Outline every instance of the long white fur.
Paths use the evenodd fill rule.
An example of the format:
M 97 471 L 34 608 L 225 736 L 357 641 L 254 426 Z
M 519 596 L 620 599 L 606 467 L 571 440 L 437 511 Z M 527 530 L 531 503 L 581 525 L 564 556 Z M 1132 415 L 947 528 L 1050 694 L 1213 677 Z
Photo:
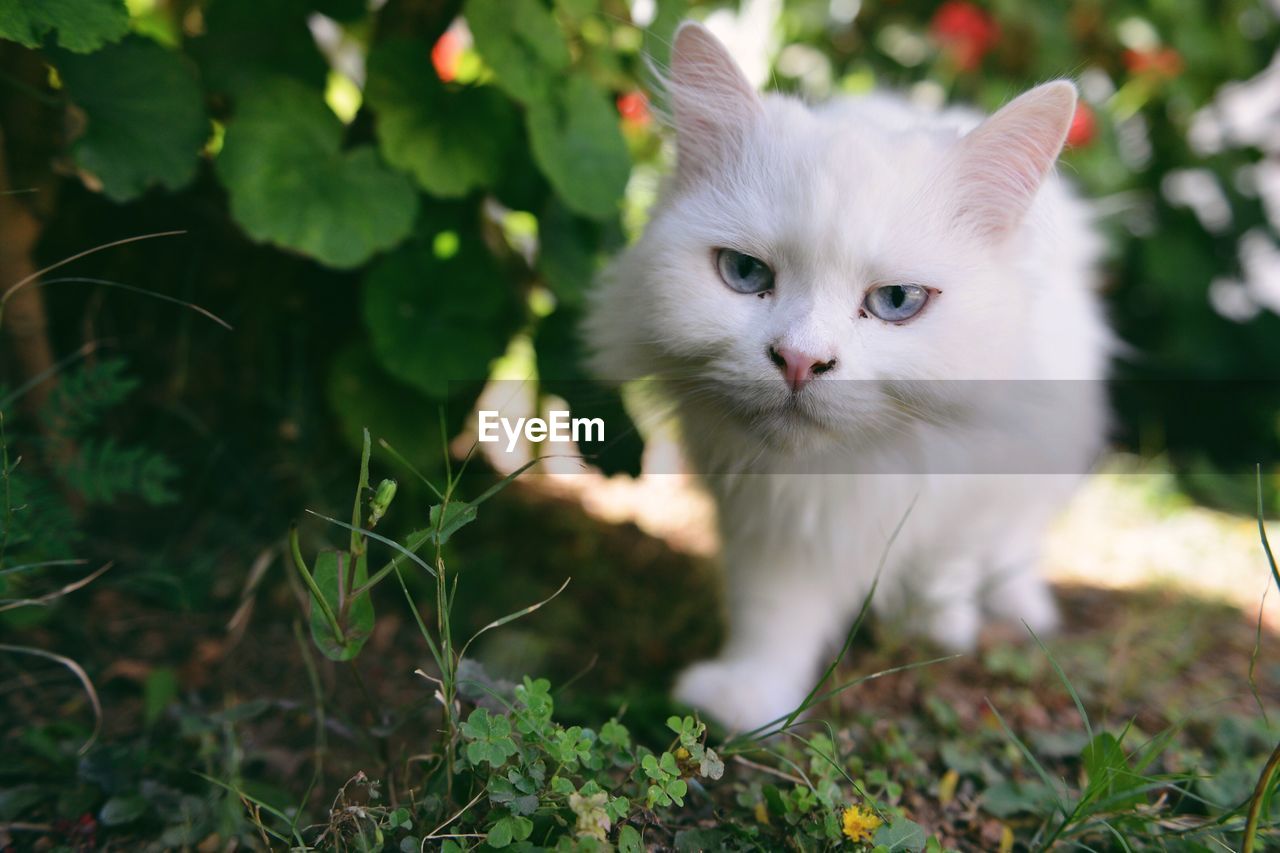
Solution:
M 1058 617 L 1051 593 L 1035 569 L 1043 532 L 1103 445 L 1107 416 L 1101 387 L 1112 343 L 1093 288 L 1099 246 L 1085 206 L 1052 171 L 1075 106 L 1075 87 L 1061 80 L 1033 89 L 989 119 L 961 110 L 927 113 L 887 93 L 811 107 L 789 97 L 753 93 L 722 46 L 698 24 L 685 24 L 676 35 L 669 87 L 679 160 L 644 235 L 609 268 L 597 284 L 586 328 L 596 374 L 614 382 L 653 376 L 673 399 L 688 456 L 717 501 L 727 583 L 728 637 L 720 655 L 681 674 L 675 695 L 739 730 L 761 725 L 792 711 L 867 595 L 891 533 L 914 501 L 914 508 L 887 559 L 873 608 L 949 649 L 972 649 L 985 617 L 1026 621 L 1037 633 L 1053 630 Z M 939 291 L 917 318 L 898 326 L 859 313 L 871 285 L 916 282 Z M 776 272 L 776 291 L 764 298 L 733 292 L 720 281 L 713 261 L 716 248 L 731 248 L 767 261 Z M 767 352 L 772 344 L 838 360 L 837 366 L 793 396 Z

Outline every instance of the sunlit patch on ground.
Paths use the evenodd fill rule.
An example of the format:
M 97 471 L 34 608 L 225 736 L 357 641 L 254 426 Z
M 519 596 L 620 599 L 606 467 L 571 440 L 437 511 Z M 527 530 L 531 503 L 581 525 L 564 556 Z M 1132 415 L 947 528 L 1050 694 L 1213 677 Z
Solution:
M 1044 571 L 1053 581 L 1115 589 L 1166 588 L 1230 604 L 1256 616 L 1263 595 L 1273 582 L 1260 544 L 1256 519 L 1199 506 L 1180 493 L 1164 465 L 1117 455 L 1086 480 L 1050 534 L 1044 557 Z M 531 473 L 524 481 L 534 488 L 579 501 L 591 516 L 614 523 L 631 522 L 676 550 L 708 558 L 717 552 L 714 506 L 692 475 L 669 473 L 606 477 L 573 459 L 556 459 Z M 646 471 L 681 471 L 678 448 L 673 441 L 651 440 L 646 449 Z M 513 454 L 489 453 L 488 460 L 500 470 L 512 470 L 530 458 L 527 444 Z M 1280 595 L 1267 594 L 1263 613 L 1267 627 L 1280 628 Z

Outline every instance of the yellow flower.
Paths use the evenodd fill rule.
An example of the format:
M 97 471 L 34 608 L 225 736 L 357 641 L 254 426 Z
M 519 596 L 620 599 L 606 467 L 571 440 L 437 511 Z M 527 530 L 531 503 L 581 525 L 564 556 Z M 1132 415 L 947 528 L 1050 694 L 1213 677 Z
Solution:
M 870 810 L 863 806 L 851 805 L 843 811 L 843 834 L 853 842 L 871 842 L 875 831 L 884 822 Z

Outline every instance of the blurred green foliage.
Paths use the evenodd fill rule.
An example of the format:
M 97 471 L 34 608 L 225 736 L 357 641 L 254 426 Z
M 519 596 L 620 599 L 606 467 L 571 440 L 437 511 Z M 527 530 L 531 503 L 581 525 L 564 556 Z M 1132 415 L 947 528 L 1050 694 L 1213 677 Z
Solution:
M 491 366 L 518 336 L 537 342 L 529 373 L 582 409 L 609 413 L 614 434 L 627 433 L 621 400 L 611 391 L 583 393 L 576 328 L 591 275 L 640 223 L 665 159 L 657 121 L 641 92 L 652 76 L 645 55 L 661 68 L 670 34 L 682 17 L 734 14 L 738 4 L 672 0 L 346 0 L 81 0 L 73 3 L 0 5 L 0 50 L 39 50 L 48 79 L 4 79 L 4 99 L 37 99 L 58 124 L 4 127 L 9 150 L 41 153 L 62 186 L 40 252 L 54 258 L 143 229 L 185 227 L 184 248 L 142 250 L 101 263 L 139 286 L 209 302 L 238 322 L 235 341 L 192 330 L 146 308 L 113 327 L 157 356 L 151 367 L 178 395 L 153 401 L 208 435 L 224 429 L 217 418 L 240 417 L 233 436 L 270 457 L 272 444 L 292 444 L 300 457 L 315 429 L 355 441 L 366 424 L 417 460 L 436 456 L 438 420 L 423 416 L 446 404 L 454 427 L 476 399 Z M 1257 190 L 1258 142 L 1249 139 L 1192 145 L 1193 130 L 1224 85 L 1257 75 L 1274 56 L 1280 31 L 1272 12 L 1259 0 L 1077 0 L 1067 3 L 816 0 L 750 1 L 736 23 L 765 21 L 755 40 L 777 86 L 814 99 L 889 85 L 926 100 L 959 99 L 992 108 L 1036 82 L 1063 75 L 1079 79 L 1084 97 L 1064 166 L 1098 202 L 1110 243 L 1106 274 L 1111 316 L 1136 355 L 1123 358 L 1116 398 L 1126 445 L 1171 457 L 1203 497 L 1249 508 L 1252 463 L 1280 460 L 1280 405 L 1268 383 L 1224 384 L 1280 376 L 1280 319 L 1257 304 L 1229 319 L 1211 304 L 1210 286 L 1246 293 L 1238 248 L 1247 234 L 1276 238 Z M 1226 209 L 1210 217 L 1169 186 L 1192 171 Z M 641 443 L 629 439 L 599 456 L 610 470 L 636 470 Z M 73 324 L 82 306 L 67 299 L 52 303 L 56 323 Z M 1189 402 L 1186 383 L 1214 389 L 1212 405 Z M 27 158 L 12 180 L 40 171 Z

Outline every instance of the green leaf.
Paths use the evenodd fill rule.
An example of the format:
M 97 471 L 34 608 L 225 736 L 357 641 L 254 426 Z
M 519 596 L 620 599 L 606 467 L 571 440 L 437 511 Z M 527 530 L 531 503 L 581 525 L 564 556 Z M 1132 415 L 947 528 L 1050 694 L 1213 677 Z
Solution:
M 1081 760 L 1088 778 L 1086 798 L 1095 799 L 1119 794 L 1142 785 L 1143 779 L 1131 771 L 1127 756 L 1119 740 L 1109 733 L 1104 732 L 1095 736 L 1082 751 Z M 1145 799 L 1144 794 L 1138 793 L 1131 797 L 1127 797 L 1117 802 L 1114 808 L 1121 809 L 1129 808 Z
M 366 278 L 364 290 L 364 315 L 378 359 L 390 374 L 441 401 L 464 387 L 484 384 L 491 362 L 504 352 L 517 317 L 513 288 L 504 278 L 477 234 L 457 236 L 456 251 L 444 258 L 423 241 L 407 246 L 380 261 Z
M 97 50 L 105 44 L 117 41 L 129 31 L 129 14 L 123 0 L 3 0 L 0 4 L 0 38 L 11 40 L 30 48 L 40 48 L 50 31 L 55 32 L 58 46 L 77 53 L 87 53 Z
M 57 461 L 56 470 L 86 502 L 101 504 L 113 503 L 123 497 L 134 496 L 153 506 L 169 504 L 178 498 L 171 485 L 179 471 L 168 458 L 143 446 L 124 446 L 109 437 L 103 440 L 85 439 L 74 455 Z
M 421 188 L 438 197 L 459 197 L 475 189 L 490 187 L 499 182 L 513 142 L 519 134 L 518 116 L 509 100 L 491 86 L 445 89 L 430 63 L 431 47 L 423 42 L 400 40 L 377 45 L 369 56 L 365 99 L 375 108 L 379 149 L 388 163 L 414 175 Z
M 530 102 L 526 116 L 530 140 L 536 161 L 559 196 L 571 210 L 586 216 L 601 219 L 615 216 L 630 174 L 631 164 L 627 146 L 619 128 L 617 113 L 607 96 L 586 76 L 575 75 L 567 78 L 550 92 L 551 96 Z
M 625 750 L 630 748 L 630 735 L 626 727 L 614 720 L 608 720 L 601 728 L 599 735 L 600 742 L 606 745 Z
M 1094 737 L 1081 752 L 1081 761 L 1085 769 L 1090 787 L 1103 785 L 1109 786 L 1116 771 L 1127 769 L 1127 762 L 1125 754 L 1117 739 L 1109 733 L 1103 732 Z
M 498 83 L 516 99 L 529 103 L 544 99 L 553 82 L 570 66 L 570 56 L 563 33 L 548 8 L 539 0 L 469 0 L 465 8 L 466 18 L 478 51 L 497 76 Z
M 511 844 L 513 837 L 513 829 L 510 816 L 505 816 L 492 826 L 488 832 L 486 838 L 487 842 L 491 847 L 501 849 Z
M 473 504 L 459 500 L 452 500 L 447 504 L 439 504 L 431 506 L 429 513 L 429 528 L 428 541 L 439 544 L 444 545 L 456 531 L 475 520 L 477 516 L 477 509 Z M 440 517 L 443 509 L 443 518 Z
M 139 794 L 130 794 L 113 797 L 106 802 L 100 811 L 99 818 L 105 826 L 117 826 L 133 822 L 143 816 L 148 809 L 149 805 L 146 799 Z
M 316 645 L 327 658 L 338 661 L 352 660 L 360 652 L 372 631 L 374 620 L 374 607 L 370 596 L 366 594 L 350 602 L 346 602 L 342 591 L 343 575 L 348 570 L 350 557 L 346 552 L 329 550 L 321 552 L 315 560 L 313 575 L 316 585 L 338 619 L 346 641 L 335 636 L 321 608 L 312 601 L 310 616 L 311 632 Z M 367 566 L 363 557 L 356 562 L 354 586 L 358 586 L 367 580 Z
M 510 736 L 511 732 L 510 722 L 504 717 L 491 715 L 485 708 L 476 708 L 461 726 L 462 735 L 469 741 L 466 746 L 466 756 L 471 765 L 477 767 L 483 763 L 488 763 L 493 770 L 501 767 L 509 757 L 516 754 L 518 750 Z
M 924 849 L 927 838 L 925 831 L 919 824 L 904 818 L 899 818 L 879 828 L 872 842 L 891 851 L 909 851 L 916 853 Z
M 265 4 L 259 0 L 212 0 L 204 13 L 205 35 L 190 42 L 190 52 L 200 65 L 205 83 L 211 91 L 238 96 L 253 90 L 264 80 L 280 76 L 289 77 L 318 90 L 325 85 L 328 65 L 318 48 L 306 22 L 313 5 L 299 0 L 274 0 Z
M 524 817 L 508 815 L 500 819 L 489 831 L 487 835 L 487 841 L 490 846 L 497 848 L 502 848 L 508 846 L 514 841 L 524 841 L 531 835 L 533 828 L 532 821 Z
M 366 262 L 373 254 L 396 245 L 409 235 L 418 209 L 417 195 L 407 179 L 385 167 L 372 147 L 365 145 L 342 151 L 343 124 L 327 109 L 319 93 L 293 80 L 278 78 L 264 82 L 244 96 L 228 129 L 216 169 L 230 196 L 232 216 L 251 238 L 297 251 L 336 268 L 351 268 Z
M 402 452 L 413 466 L 427 475 L 440 466 L 439 403 L 428 399 L 416 388 L 404 384 L 385 373 L 367 344 L 359 343 L 342 350 L 334 357 L 328 378 L 327 397 L 330 406 L 336 413 L 342 434 L 354 448 L 361 447 L 363 429 L 367 425 L 371 432 Z M 455 408 L 470 411 L 470 400 L 464 400 Z
M 211 132 L 204 110 L 203 98 L 193 69 L 186 58 L 147 40 L 131 39 L 89 55 L 60 52 L 53 57 L 70 99 L 84 111 L 87 121 L 84 134 L 73 144 L 72 151 L 79 167 L 101 179 L 104 194 L 116 201 L 129 201 L 153 185 L 179 190 L 195 177 L 200 150 Z
M 584 18 L 597 12 L 599 8 L 598 0 L 556 0 L 556 6 L 571 18 L 578 19 Z
M 550 693 L 550 681 L 544 678 L 532 679 L 528 676 L 524 676 L 523 683 L 515 688 L 515 697 L 517 702 L 524 706 L 535 720 L 545 722 L 550 720 L 554 709 L 554 701 Z M 612 724 L 618 728 L 623 728 L 617 724 Z M 622 729 L 624 737 L 626 730 Z
M 87 430 L 100 422 L 109 409 L 122 403 L 141 384 L 139 379 L 129 372 L 127 360 L 119 357 L 109 357 L 93 362 L 87 362 L 62 372 L 58 382 L 39 413 L 45 428 L 59 435 L 82 437 Z
M 643 853 L 644 847 L 642 838 L 639 831 L 634 827 L 628 824 L 621 827 L 618 834 L 617 846 L 619 853 Z
M 607 224 L 575 215 L 553 198 L 538 217 L 538 246 L 537 269 L 560 304 L 578 307 L 584 303 L 589 287 L 610 253 L 622 246 L 624 238 L 615 221 Z
M 996 784 L 987 789 L 982 795 L 981 806 L 987 813 L 999 818 L 1006 818 L 1019 813 L 1030 813 L 1040 815 L 1051 813 L 1053 794 L 1044 784 L 1036 780 L 1018 782 L 1010 779 Z

